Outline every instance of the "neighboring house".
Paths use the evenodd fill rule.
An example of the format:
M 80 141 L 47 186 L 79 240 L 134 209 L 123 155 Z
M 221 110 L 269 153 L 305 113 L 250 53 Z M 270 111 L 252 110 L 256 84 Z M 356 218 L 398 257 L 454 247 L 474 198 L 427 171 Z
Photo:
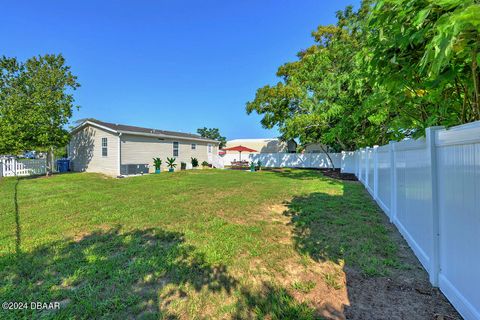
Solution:
M 241 159 L 244 160 L 248 160 L 250 154 L 265 153 L 296 153 L 297 144 L 294 140 L 284 141 L 274 138 L 268 138 L 266 139 L 241 139 L 229 140 L 226 144 L 226 148 L 234 147 L 239 145 L 253 149 L 258 151 L 256 152 L 249 153 L 247 152 L 242 152 Z M 240 154 L 236 151 L 225 151 L 222 155 L 225 165 L 229 165 L 232 161 L 236 161 L 240 159 Z
M 296 141 L 292 140 L 286 142 L 279 139 L 239 139 L 231 140 L 227 141 L 226 146 L 227 148 L 241 145 L 258 151 L 258 153 L 295 153 L 297 146 Z M 227 154 L 234 154 L 234 151 L 227 151 Z
M 322 145 L 327 152 L 331 152 L 330 148 L 328 146 L 317 143 L 311 143 L 313 144 L 309 144 L 305 145 L 304 150 L 305 153 L 324 153 L 324 151 L 322 149 Z
M 115 176 L 122 175 L 150 172 L 154 171 L 152 158 L 159 156 L 162 160 L 162 169 L 166 169 L 166 157 L 175 157 L 178 171 L 182 162 L 191 163 L 191 157 L 197 158 L 200 164 L 204 161 L 211 163 L 216 161 L 219 142 L 215 140 L 207 139 L 195 134 L 176 132 L 103 122 L 93 119 L 88 119 L 72 130 L 72 137 L 68 149 L 73 171 L 97 172 Z

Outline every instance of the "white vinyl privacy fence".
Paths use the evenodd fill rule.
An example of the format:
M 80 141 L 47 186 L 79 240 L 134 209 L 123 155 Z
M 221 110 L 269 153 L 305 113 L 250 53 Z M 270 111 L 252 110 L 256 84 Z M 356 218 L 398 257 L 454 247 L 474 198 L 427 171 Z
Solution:
M 322 153 L 303 153 L 305 154 L 297 153 L 262 153 L 258 154 L 250 154 L 248 161 L 261 162 L 262 166 L 267 167 L 279 167 L 302 168 L 331 168 L 332 164 L 326 154 Z M 329 155 L 335 167 L 340 168 L 342 161 L 342 153 L 330 153 Z
M 291 168 L 332 168 L 332 161 L 334 167 L 354 173 L 355 161 L 354 152 L 343 152 L 341 153 L 329 153 L 331 160 L 329 159 L 325 153 L 259 153 L 242 155 L 242 160 L 258 163 L 260 161 L 263 167 L 273 167 L 280 168 L 284 167 Z M 219 162 L 223 163 L 221 167 L 231 165 L 231 162 L 239 160 L 239 154 L 227 154 L 219 157 Z
M 0 159 L 0 177 L 17 176 L 24 176 L 46 174 L 46 159 L 22 159 L 8 158 Z
M 438 127 L 428 128 L 426 132 L 426 138 L 393 142 L 384 146 L 362 149 L 345 154 L 342 170 L 356 175 L 389 218 L 397 227 L 429 274 L 431 283 L 440 288 L 465 319 L 480 319 L 480 121 L 469 124 L 455 127 L 446 130 Z

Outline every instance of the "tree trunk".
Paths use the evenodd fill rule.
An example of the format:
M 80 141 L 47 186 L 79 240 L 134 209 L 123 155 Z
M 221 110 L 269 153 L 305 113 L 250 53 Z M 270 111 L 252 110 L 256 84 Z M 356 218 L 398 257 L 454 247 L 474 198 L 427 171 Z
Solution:
M 327 151 L 325 149 L 323 145 L 323 144 L 320 143 L 320 147 L 324 153 L 325 153 L 331 164 L 333 170 L 335 170 L 335 167 L 333 162 Z
M 344 151 L 348 149 L 344 143 L 338 138 L 338 135 L 336 138 L 337 143 L 341 146 L 342 150 L 344 150 Z
M 50 176 L 53 174 L 54 168 L 54 150 L 52 146 L 48 151 L 47 154 L 46 172 L 46 176 Z

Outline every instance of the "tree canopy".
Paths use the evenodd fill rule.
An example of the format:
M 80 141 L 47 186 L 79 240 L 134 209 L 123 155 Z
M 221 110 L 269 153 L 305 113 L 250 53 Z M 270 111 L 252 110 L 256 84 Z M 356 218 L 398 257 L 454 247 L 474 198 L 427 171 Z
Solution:
M 77 79 L 70 71 L 70 67 L 65 65 L 65 60 L 62 55 L 48 55 L 33 57 L 22 63 L 15 58 L 0 57 L 0 133 L 0 154 L 21 152 L 27 150 L 50 150 L 51 148 L 65 146 L 70 138 L 68 132 L 64 127 L 72 115 L 74 99 L 71 91 L 79 87 Z
M 247 113 L 256 112 L 263 115 L 261 122 L 266 129 L 277 126 L 284 138 L 299 138 L 301 143 L 321 142 L 339 150 L 351 150 L 369 145 L 386 144 L 389 140 L 422 135 L 426 127 L 437 125 L 451 126 L 480 119 L 479 101 L 480 91 L 479 77 L 480 5 L 478 0 L 381 0 L 377 1 L 363 1 L 360 8 L 355 12 L 351 6 L 337 13 L 337 24 L 322 26 L 312 33 L 314 45 L 298 53 L 298 60 L 279 67 L 277 74 L 282 80 L 275 85 L 267 85 L 257 90 L 255 98 L 246 105 Z
M 220 141 L 219 148 L 223 148 L 227 143 L 227 138 L 226 138 L 220 134 L 220 130 L 217 128 L 212 128 L 202 127 L 204 128 L 199 128 L 198 127 L 197 132 L 202 138 L 206 138 L 215 140 Z
M 220 141 L 219 148 L 223 148 L 226 144 L 226 137 L 222 136 L 218 128 L 208 128 L 205 127 L 197 129 L 197 133 L 202 136 L 201 137 L 215 140 Z

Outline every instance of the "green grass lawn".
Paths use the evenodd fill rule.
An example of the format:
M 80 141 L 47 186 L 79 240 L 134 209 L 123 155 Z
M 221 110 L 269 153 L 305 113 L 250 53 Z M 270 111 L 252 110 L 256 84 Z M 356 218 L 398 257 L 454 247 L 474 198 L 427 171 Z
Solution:
M 397 257 L 397 249 L 380 212 L 359 183 L 335 181 L 324 177 L 317 171 L 295 170 L 249 172 L 210 170 L 197 170 L 122 179 L 115 179 L 95 174 L 67 174 L 44 178 L 25 179 L 5 178 L 0 181 L 0 301 L 20 301 L 61 302 L 60 310 L 42 310 L 0 311 L 0 318 L 91 318 L 188 319 L 221 318 L 320 319 L 322 306 L 328 302 L 337 309 L 348 302 L 345 284 L 344 267 L 356 268 L 366 276 L 385 275 L 401 265 Z

